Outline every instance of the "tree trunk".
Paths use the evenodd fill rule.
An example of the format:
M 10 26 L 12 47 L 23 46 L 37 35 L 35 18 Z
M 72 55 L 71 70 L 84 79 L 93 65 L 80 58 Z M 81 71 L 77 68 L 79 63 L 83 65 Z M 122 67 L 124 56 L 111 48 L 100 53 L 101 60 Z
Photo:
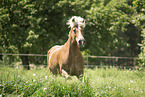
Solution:
M 2 60 L 2 55 L 0 55 L 0 60 Z
M 30 69 L 28 56 L 20 56 L 20 57 L 22 61 L 22 65 L 23 65 L 25 69 L 29 70 Z

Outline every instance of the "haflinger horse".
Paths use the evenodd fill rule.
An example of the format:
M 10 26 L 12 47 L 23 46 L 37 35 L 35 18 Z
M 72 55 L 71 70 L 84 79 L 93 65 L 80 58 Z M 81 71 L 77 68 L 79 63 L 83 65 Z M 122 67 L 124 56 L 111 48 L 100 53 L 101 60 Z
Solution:
M 59 45 L 54 46 L 48 51 L 47 56 L 47 62 L 49 70 L 55 75 L 60 74 L 63 76 L 65 76 L 67 78 L 74 75 L 78 77 L 78 78 L 82 76 L 83 76 L 84 62 L 84 61 L 83 57 L 79 48 L 80 46 L 84 46 L 85 39 L 84 38 L 82 32 L 85 26 L 85 20 L 83 18 L 75 16 L 73 16 L 70 20 L 69 19 L 67 24 L 68 24 L 70 28 L 69 37 L 67 41 L 64 45 L 59 46 Z

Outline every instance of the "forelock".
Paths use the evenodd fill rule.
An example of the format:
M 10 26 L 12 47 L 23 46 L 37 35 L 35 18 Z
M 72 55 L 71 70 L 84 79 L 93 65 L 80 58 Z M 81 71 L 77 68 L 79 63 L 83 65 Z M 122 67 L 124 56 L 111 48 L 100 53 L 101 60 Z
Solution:
M 67 25 L 69 25 L 69 27 L 72 27 L 70 28 L 77 26 L 77 25 L 83 28 L 85 27 L 85 22 L 84 18 L 82 18 L 79 16 L 73 16 L 72 18 L 68 20 Z

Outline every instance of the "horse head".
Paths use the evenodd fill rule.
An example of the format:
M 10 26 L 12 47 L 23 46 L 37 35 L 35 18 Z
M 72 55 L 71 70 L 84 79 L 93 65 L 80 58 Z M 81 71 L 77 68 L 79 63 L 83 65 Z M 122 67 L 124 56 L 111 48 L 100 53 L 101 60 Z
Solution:
M 67 25 L 68 23 L 69 27 L 71 27 L 71 31 L 70 31 L 72 36 L 74 40 L 76 40 L 78 45 L 80 46 L 78 47 L 83 46 L 84 46 L 85 40 L 83 36 L 83 30 L 85 26 L 85 20 L 83 18 L 75 16 L 73 16 L 70 20 L 69 19 Z

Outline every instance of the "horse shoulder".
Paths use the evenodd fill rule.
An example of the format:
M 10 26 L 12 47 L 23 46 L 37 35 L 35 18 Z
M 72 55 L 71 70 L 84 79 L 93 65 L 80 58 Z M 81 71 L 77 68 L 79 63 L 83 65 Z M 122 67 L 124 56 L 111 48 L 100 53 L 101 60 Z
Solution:
M 54 46 L 48 51 L 47 56 L 47 60 L 49 65 L 54 65 L 54 66 L 58 63 L 57 60 L 57 56 L 58 56 L 57 52 L 60 48 L 62 46 L 57 45 L 55 46 Z
M 68 59 L 69 53 L 68 47 L 67 49 L 65 46 L 66 45 L 63 45 L 58 52 L 59 57 L 59 61 L 60 60 L 64 61 Z

